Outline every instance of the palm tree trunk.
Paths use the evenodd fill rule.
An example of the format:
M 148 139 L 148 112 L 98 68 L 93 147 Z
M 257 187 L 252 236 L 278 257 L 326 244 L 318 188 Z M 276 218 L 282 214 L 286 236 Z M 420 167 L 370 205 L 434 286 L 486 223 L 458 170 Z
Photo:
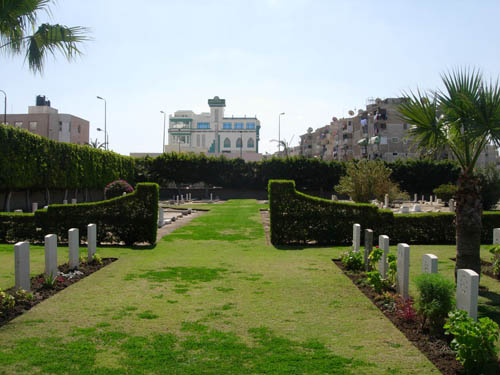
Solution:
M 469 172 L 462 172 L 458 181 L 458 190 L 456 194 L 456 216 L 455 220 L 456 226 L 456 237 L 457 249 L 455 273 L 455 278 L 458 269 L 472 269 L 480 275 L 481 268 L 480 263 L 480 249 L 482 222 L 482 203 L 479 179 Z

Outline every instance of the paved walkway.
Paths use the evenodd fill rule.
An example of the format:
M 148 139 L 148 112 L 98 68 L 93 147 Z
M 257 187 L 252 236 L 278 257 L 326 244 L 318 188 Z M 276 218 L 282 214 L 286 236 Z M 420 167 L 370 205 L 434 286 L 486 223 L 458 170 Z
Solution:
M 194 211 L 194 209 L 190 215 L 182 216 L 181 210 L 165 209 L 165 220 L 170 219 L 175 216 L 177 220 L 170 223 L 171 224 L 166 224 L 162 227 L 158 228 L 157 235 L 157 242 L 161 240 L 164 236 L 185 225 L 193 219 L 202 215 L 208 211 Z

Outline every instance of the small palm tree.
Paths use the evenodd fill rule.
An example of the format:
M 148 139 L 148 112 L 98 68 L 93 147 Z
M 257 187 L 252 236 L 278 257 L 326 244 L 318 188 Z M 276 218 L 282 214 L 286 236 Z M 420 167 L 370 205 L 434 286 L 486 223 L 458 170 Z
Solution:
M 455 270 L 464 268 L 471 269 L 480 274 L 480 246 L 482 223 L 482 211 L 480 183 L 475 171 L 477 161 L 481 153 L 490 142 L 500 146 L 500 89 L 499 82 L 486 82 L 479 71 L 464 69 L 442 75 L 444 89 L 435 92 L 423 93 L 419 91 L 405 95 L 405 100 L 399 109 L 404 121 L 411 125 L 409 135 L 420 149 L 428 151 L 441 151 L 446 149 L 454 155 L 461 167 L 456 196 L 456 239 L 457 253 Z
M 93 148 L 100 149 L 105 149 L 105 143 L 100 143 L 97 138 L 94 140 L 91 139 L 90 142 L 89 142 L 84 145 L 86 145 Z
M 36 30 L 37 15 L 41 10 L 51 14 L 49 5 L 53 0 L 0 0 L 0 51 L 13 55 L 17 55 L 25 52 L 25 57 L 31 70 L 35 73 L 42 73 L 48 53 L 54 55 L 58 50 L 70 61 L 81 53 L 78 47 L 81 42 L 88 40 L 88 29 L 81 27 L 69 27 L 57 24 L 53 25 L 45 23 L 40 25 Z

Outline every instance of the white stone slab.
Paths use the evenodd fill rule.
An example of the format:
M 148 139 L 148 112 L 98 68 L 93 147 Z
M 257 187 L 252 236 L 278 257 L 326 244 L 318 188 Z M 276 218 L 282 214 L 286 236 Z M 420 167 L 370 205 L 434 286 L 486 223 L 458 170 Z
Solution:
M 380 235 L 379 238 L 379 248 L 383 250 L 383 254 L 381 259 L 380 260 L 378 265 L 378 269 L 383 278 L 387 278 L 387 273 L 388 267 L 387 258 L 389 251 L 389 237 L 386 235 Z
M 361 225 L 359 224 L 353 224 L 353 251 L 358 252 L 360 251 L 360 244 L 361 236 L 360 238 L 361 229 Z
M 369 262 L 368 257 L 371 252 L 373 249 L 373 230 L 369 229 L 365 229 L 364 233 L 365 235 L 364 240 L 365 238 L 364 258 L 365 270 L 368 271 Z
M 409 283 L 410 261 L 410 245 L 403 243 L 399 243 L 397 249 L 397 269 L 396 288 L 398 293 L 405 299 L 409 299 Z
M 32 211 L 33 213 L 38 210 L 38 204 L 37 202 L 33 202 L 32 205 Z
M 384 207 L 385 209 L 389 208 L 389 195 L 387 194 L 385 194 L 384 199 Z
M 30 250 L 28 242 L 19 242 L 14 245 L 15 269 L 15 285 L 16 289 L 22 289 L 30 292 Z
M 436 202 L 439 206 L 439 204 L 442 204 L 442 200 L 438 198 L 437 200 L 436 198 Z
M 410 213 L 410 208 L 407 206 L 401 206 L 400 211 L 400 213 L 406 214 Z
M 410 210 L 412 212 L 422 212 L 422 209 L 420 205 L 418 204 L 414 204 Z
M 69 267 L 71 270 L 80 268 L 79 267 L 79 229 L 75 228 L 71 228 L 73 229 L 69 229 L 68 234 L 69 257 Z
M 17 209 L 13 211 L 16 213 L 23 213 L 23 210 L 21 209 Z
M 58 275 L 57 258 L 57 235 L 53 234 L 45 235 L 44 241 L 45 247 L 44 251 L 45 253 L 45 275 L 54 278 Z
M 493 245 L 496 245 L 500 244 L 500 228 L 494 228 L 493 233 Z
M 448 204 L 450 209 L 450 212 L 455 212 L 455 203 L 454 199 L 450 199 Z
M 88 262 L 92 261 L 93 256 L 96 254 L 97 246 L 97 225 L 95 224 L 88 224 L 87 229 L 88 251 Z
M 68 204 L 68 200 L 64 199 L 66 200 L 63 200 L 63 204 Z
M 467 312 L 469 316 L 475 320 L 477 320 L 478 301 L 479 279 L 479 275 L 475 271 L 468 269 L 459 269 L 457 272 L 457 279 L 456 302 L 456 308 Z
M 213 201 L 213 195 L 214 194 L 210 193 L 210 201 Z
M 438 257 L 432 254 L 424 254 L 422 258 L 422 273 L 430 273 L 428 274 L 438 273 Z
M 71 201 L 72 204 L 77 204 L 77 199 L 75 198 L 74 197 Z
M 415 204 L 418 200 L 417 194 L 415 192 L 414 197 L 414 202 Z

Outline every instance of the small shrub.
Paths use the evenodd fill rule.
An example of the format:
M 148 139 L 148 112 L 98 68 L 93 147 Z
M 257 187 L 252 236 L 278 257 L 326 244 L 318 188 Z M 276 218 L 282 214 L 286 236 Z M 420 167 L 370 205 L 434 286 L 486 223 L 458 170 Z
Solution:
M 456 353 L 457 360 L 464 366 L 467 374 L 479 374 L 492 369 L 497 365 L 497 356 L 495 344 L 499 336 L 499 329 L 498 324 L 486 317 L 480 319 L 476 322 L 463 311 L 456 310 L 449 313 L 449 318 L 444 326 L 445 330 L 445 334 L 455 336 L 450 345 Z
M 387 278 L 389 282 L 393 285 L 396 283 L 397 269 L 397 258 L 394 254 L 390 253 L 389 253 L 387 257 L 388 265 Z
M 499 276 L 500 274 L 500 245 L 493 245 L 489 250 L 492 255 L 492 260 L 491 258 L 492 264 L 493 272 L 495 276 Z
M 457 191 L 457 186 L 452 184 L 445 184 L 439 186 L 433 190 L 433 193 L 444 202 L 446 203 L 455 196 L 455 195 Z
M 12 309 L 15 305 L 15 301 L 14 297 L 0 289 L 0 312 L 3 313 L 10 309 Z
M 344 253 L 341 258 L 341 261 L 345 268 L 352 271 L 358 271 L 362 270 L 364 266 L 363 259 L 361 252 L 359 252 L 349 251 Z
M 79 263 L 82 264 L 87 263 L 87 257 L 80 255 L 79 258 Z
M 367 272 L 367 281 L 370 286 L 379 294 L 386 290 L 390 287 L 388 280 L 382 278 L 382 275 L 377 271 L 369 271 L 371 272 Z
M 53 289 L 55 286 L 58 280 L 57 281 L 57 277 L 55 277 L 51 274 L 47 275 L 46 274 L 43 278 L 42 284 L 43 288 L 48 289 Z
M 32 301 L 34 297 L 33 294 L 23 289 L 18 289 L 15 293 L 15 299 L 20 302 L 25 302 Z
M 383 255 L 383 250 L 376 246 L 377 247 L 373 248 L 368 257 L 370 268 L 371 266 L 371 269 L 375 270 L 377 267 L 378 262 L 380 261 Z
M 96 264 L 101 265 L 103 264 L 102 258 L 96 253 L 97 254 L 94 254 L 92 258 L 92 262 Z
M 415 309 L 413 305 L 413 301 L 410 299 L 405 299 L 401 298 L 396 302 L 397 315 L 401 318 L 406 322 L 415 322 L 417 318 L 417 314 Z
M 387 291 L 379 295 L 379 296 L 375 297 L 375 301 L 379 301 L 382 303 L 382 307 L 387 310 L 392 311 L 396 310 L 396 303 L 395 298 L 393 294 Z
M 453 306 L 453 298 L 455 287 L 453 283 L 442 276 L 438 274 L 420 274 L 415 280 L 419 294 L 417 300 L 417 307 L 418 311 L 424 318 L 423 325 L 428 321 L 431 329 L 435 331 L 441 331 L 444 323 Z
M 123 180 L 117 180 L 110 183 L 106 186 L 104 191 L 106 199 L 110 199 L 116 197 L 122 196 L 124 192 L 128 194 L 133 192 L 134 190 L 131 185 L 127 182 Z

